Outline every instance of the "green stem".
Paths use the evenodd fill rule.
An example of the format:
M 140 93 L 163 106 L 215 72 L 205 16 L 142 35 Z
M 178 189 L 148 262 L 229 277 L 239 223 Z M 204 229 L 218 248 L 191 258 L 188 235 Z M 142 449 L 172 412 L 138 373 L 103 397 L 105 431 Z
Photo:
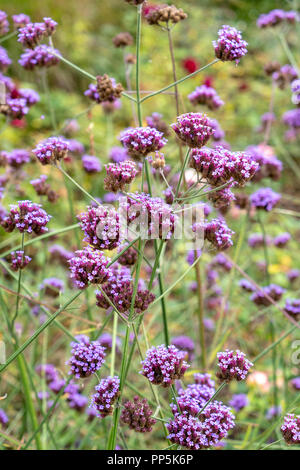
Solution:
M 203 371 L 204 373 L 206 369 L 206 349 L 205 345 L 204 312 L 204 308 L 203 297 L 201 277 L 200 264 L 200 259 L 195 265 L 196 278 L 197 284 L 198 306 L 197 312 L 198 310 L 199 332 L 199 338 L 201 350 L 201 360 Z M 197 249 L 194 253 L 195 260 L 197 256 Z
M 65 176 L 66 177 L 82 192 L 90 199 L 97 204 L 98 207 L 100 205 L 98 201 L 91 195 L 80 185 L 60 166 L 61 167 L 57 167 Z
M 111 359 L 110 376 L 113 377 L 114 375 L 115 362 L 116 350 L 116 340 L 117 332 L 118 320 L 118 316 L 114 311 L 113 327 L 112 344 L 111 355 Z
M 142 4 L 137 7 L 137 21 L 136 42 L 136 95 L 137 109 L 139 125 L 142 126 L 142 118 L 140 102 L 140 54 L 141 32 L 141 20 L 142 8 Z
M 163 92 L 181 83 L 190 78 L 191 78 L 219 61 L 219 59 L 214 59 L 213 61 L 203 67 L 202 67 L 194 72 L 180 79 L 165 87 L 142 98 L 141 103 L 152 97 L 162 93 Z
M 16 299 L 16 303 L 15 314 L 12 320 L 12 329 L 14 329 L 14 324 L 19 312 L 19 307 L 20 297 L 21 287 L 22 269 L 19 269 L 18 277 L 17 294 Z M 22 254 L 22 262 L 23 264 L 24 256 L 24 244 L 25 232 L 22 233 L 21 249 L 23 253 Z
M 181 169 L 180 175 L 177 186 L 175 194 L 175 199 L 177 199 L 181 184 L 184 173 L 189 159 L 191 149 L 189 148 L 188 147 L 185 158 L 184 163 Z

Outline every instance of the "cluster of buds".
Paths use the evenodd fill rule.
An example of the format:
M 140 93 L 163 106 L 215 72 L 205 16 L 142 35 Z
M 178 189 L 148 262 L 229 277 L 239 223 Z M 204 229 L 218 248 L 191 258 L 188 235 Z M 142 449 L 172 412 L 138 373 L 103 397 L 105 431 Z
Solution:
M 188 146 L 192 148 L 201 148 L 206 144 L 210 137 L 213 133 L 213 128 L 209 119 L 205 114 L 197 113 L 187 113 L 177 117 L 176 123 L 170 125 L 180 140 Z
M 117 48 L 129 46 L 133 44 L 133 39 L 132 35 L 128 32 L 122 32 L 118 34 L 113 38 L 113 43 Z
M 146 117 L 146 120 L 148 127 L 154 128 L 160 132 L 165 136 L 167 136 L 170 134 L 170 130 L 168 124 L 164 121 L 163 121 L 161 113 L 155 112 L 150 116 Z
M 219 37 L 217 41 L 213 41 L 213 45 L 215 50 L 216 57 L 222 61 L 234 61 L 238 63 L 240 58 L 247 53 L 247 42 L 242 39 L 241 32 L 235 28 L 227 25 L 223 25 L 222 29 L 217 32 Z
M 110 260 L 109 258 L 106 258 L 102 252 L 94 250 L 89 247 L 85 247 L 83 250 L 79 250 L 75 252 L 75 256 L 70 259 L 69 261 L 71 276 L 77 288 L 82 289 L 87 288 L 90 283 L 95 284 L 100 284 L 106 281 L 111 272 L 107 266 Z
M 192 93 L 188 95 L 188 98 L 193 105 L 205 105 L 211 110 L 215 110 L 219 108 L 225 104 L 218 95 L 216 91 L 213 87 L 208 86 L 204 84 L 204 85 L 196 88 Z
M 55 164 L 66 157 L 69 149 L 68 142 L 59 137 L 51 137 L 46 140 L 38 144 L 36 148 L 32 151 L 35 155 L 42 165 L 51 164 L 49 163 Z
M 166 144 L 167 140 L 164 138 L 162 133 L 158 131 L 154 128 L 148 127 L 139 127 L 135 128 L 130 128 L 121 133 L 120 140 L 124 147 L 127 151 L 129 155 L 133 158 L 137 160 L 148 155 L 149 153 L 154 152 L 159 150 Z
M 101 418 L 105 418 L 107 416 L 112 414 L 113 410 L 113 406 L 120 394 L 119 388 L 120 386 L 120 381 L 119 377 L 116 376 L 112 377 L 108 377 L 101 380 L 99 384 L 95 388 L 96 393 L 92 396 L 91 403 L 91 407 L 96 410 L 97 416 Z
M 77 216 L 80 223 L 81 228 L 85 234 L 84 241 L 89 244 L 94 248 L 100 250 L 112 250 L 121 244 L 119 239 L 120 235 L 119 214 L 113 207 L 105 207 L 101 205 L 97 207 L 89 207 L 87 211 Z
M 60 51 L 51 48 L 43 44 L 38 46 L 34 50 L 26 49 L 24 53 L 21 56 L 18 62 L 21 66 L 27 70 L 32 70 L 38 67 L 49 67 L 57 65 L 59 63 L 59 59 Z
M 41 23 L 28 23 L 18 30 L 18 41 L 25 47 L 33 49 L 39 44 L 42 39 L 52 36 L 56 29 L 57 23 L 50 18 L 43 18 L 44 21 Z
M 162 22 L 167 24 L 171 23 L 175 24 L 187 18 L 187 14 L 180 8 L 179 9 L 173 5 L 158 5 L 157 7 L 151 8 L 145 16 L 147 21 L 150 25 L 160 25 Z
M 136 263 L 138 256 L 138 252 L 133 248 L 135 247 L 131 246 L 118 258 L 118 263 L 123 266 L 132 266 Z M 120 246 L 118 250 L 120 253 L 125 248 L 124 246 Z
M 125 402 L 124 407 L 122 411 L 120 419 L 122 423 L 127 424 L 130 428 L 137 432 L 145 433 L 147 432 L 151 432 L 153 426 L 157 421 L 152 417 L 153 413 L 146 399 L 141 399 L 137 396 L 135 396 L 132 401 Z
M 70 366 L 70 374 L 74 374 L 76 378 L 86 378 L 93 374 L 99 370 L 103 364 L 105 356 L 105 349 L 97 341 L 91 342 L 84 341 L 74 342 L 71 343 L 72 350 L 71 351 L 71 357 L 68 363 Z
M 11 269 L 14 271 L 22 270 L 23 269 L 28 265 L 31 260 L 31 258 L 30 257 L 25 255 L 24 251 L 20 250 L 21 251 L 16 251 L 11 253 L 10 255 L 11 259 Z
M 299 415 L 291 414 L 287 414 L 284 418 L 284 422 L 282 426 L 281 427 L 281 432 L 283 436 L 286 443 L 290 445 L 295 444 L 299 444 L 300 442 L 300 417 Z
M 244 353 L 238 350 L 234 351 L 231 351 L 227 349 L 227 350 L 223 352 L 219 352 L 217 355 L 218 359 L 218 364 L 220 371 L 216 374 L 220 381 L 231 382 L 229 381 L 234 380 L 240 381 L 245 379 L 250 369 L 253 365 L 246 357 Z
M 114 78 L 110 78 L 106 73 L 102 76 L 96 76 L 97 84 L 97 90 L 99 97 L 99 103 L 106 102 L 112 102 L 120 98 L 124 89 L 120 83 L 117 84 Z
M 165 166 L 165 159 L 164 154 L 159 152 L 155 152 L 155 155 L 149 159 L 151 166 L 156 170 L 162 170 Z
M 138 173 L 135 163 L 129 160 L 118 163 L 110 163 L 107 165 L 105 165 L 105 168 L 107 175 L 104 179 L 104 188 L 109 191 L 116 192 L 123 191 L 126 186 L 131 184 L 134 179 Z
M 48 231 L 47 224 L 50 220 L 51 216 L 46 213 L 42 208 L 40 204 L 34 203 L 28 200 L 21 200 L 23 201 L 18 201 L 16 205 L 10 205 L 10 212 L 1 220 L 1 224 L 5 231 L 11 232 L 15 229 L 19 230 L 22 233 L 26 232 L 29 233 L 34 233 L 40 235 Z
M 59 197 L 59 196 L 51 187 L 47 182 L 46 184 L 47 176 L 48 175 L 41 175 L 40 177 L 30 181 L 30 183 L 34 188 L 36 192 L 37 195 L 42 196 L 47 196 L 48 201 L 52 203 L 56 202 Z

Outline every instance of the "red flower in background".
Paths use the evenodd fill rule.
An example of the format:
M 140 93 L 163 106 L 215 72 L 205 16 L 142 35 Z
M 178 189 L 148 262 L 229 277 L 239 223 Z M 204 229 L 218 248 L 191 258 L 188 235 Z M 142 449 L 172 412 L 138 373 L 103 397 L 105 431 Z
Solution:
M 214 78 L 212 76 L 208 76 L 206 77 L 205 78 L 203 84 L 207 86 L 207 87 L 211 87 L 213 86 Z
M 186 57 L 182 62 L 182 66 L 188 73 L 192 73 L 196 71 L 199 68 L 200 64 L 197 60 L 191 57 Z
M 10 125 L 16 128 L 22 128 L 26 127 L 26 123 L 25 119 L 15 119 L 10 122 Z
M 147 2 L 143 4 L 142 10 L 142 14 L 144 18 L 148 18 L 146 17 L 154 10 L 160 7 L 161 5 L 154 4 L 148 3 Z

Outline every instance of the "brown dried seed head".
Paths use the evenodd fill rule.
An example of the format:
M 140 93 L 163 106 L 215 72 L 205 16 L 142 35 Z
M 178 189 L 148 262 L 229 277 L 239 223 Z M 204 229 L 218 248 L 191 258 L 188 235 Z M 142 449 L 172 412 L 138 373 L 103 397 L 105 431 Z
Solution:
M 116 84 L 114 82 L 107 74 L 102 75 L 104 76 L 98 76 L 96 77 L 97 83 L 97 90 L 99 94 L 99 102 L 108 101 L 112 102 L 121 97 L 121 95 L 124 90 L 121 84 L 120 83 Z
M 169 6 L 167 5 L 163 5 L 157 8 L 156 8 L 149 13 L 146 18 L 148 23 L 152 25 L 158 25 L 161 23 L 167 23 L 171 22 L 171 23 L 175 24 L 187 18 L 187 15 L 181 8 L 179 9 L 173 5 Z
M 113 38 L 113 43 L 117 48 L 124 47 L 128 46 L 133 44 L 133 39 L 132 35 L 128 32 L 122 32 L 118 34 Z

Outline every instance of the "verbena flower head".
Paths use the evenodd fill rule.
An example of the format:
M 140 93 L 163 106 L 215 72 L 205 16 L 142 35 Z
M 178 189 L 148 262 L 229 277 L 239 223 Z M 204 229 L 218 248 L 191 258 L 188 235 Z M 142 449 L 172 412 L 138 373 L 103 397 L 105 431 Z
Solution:
M 112 347 L 113 339 L 112 335 L 106 332 L 102 334 L 97 340 L 105 349 L 106 350 L 106 354 L 112 350 Z M 119 354 L 120 350 L 121 342 L 119 338 L 117 336 L 116 341 L 116 350 Z
M 271 244 L 271 238 L 268 236 L 264 238 L 264 237 L 262 234 L 258 233 L 254 233 L 249 236 L 247 241 L 249 246 L 253 248 L 263 247 L 264 245 L 265 242 L 267 246 Z
M 121 265 L 126 266 L 133 266 L 136 262 L 138 258 L 138 253 L 134 247 L 132 246 L 128 248 L 127 249 L 118 259 L 118 263 Z M 123 245 L 118 248 L 118 252 L 121 252 L 125 247 Z
M 166 144 L 167 140 L 163 136 L 163 134 L 154 128 L 150 127 L 139 127 L 135 128 L 130 128 L 122 132 L 120 136 L 120 140 L 122 144 L 132 158 L 139 159 L 148 155 L 149 153 L 154 152 L 159 150 Z
M 291 414 L 287 414 L 284 418 L 284 422 L 282 426 L 281 427 L 281 432 L 283 436 L 286 443 L 290 445 L 295 444 L 299 444 L 300 442 L 300 415 Z
M 42 23 L 28 23 L 23 27 L 19 29 L 18 36 L 18 42 L 19 42 L 25 47 L 32 49 L 39 44 L 42 39 L 46 36 L 46 32 L 45 25 Z
M 246 357 L 244 353 L 238 350 L 234 351 L 228 349 L 223 352 L 217 353 L 218 363 L 220 370 L 217 374 L 217 377 L 222 381 L 231 382 L 229 381 L 234 380 L 240 381 L 245 379 L 250 369 L 253 365 Z
M 157 129 L 160 132 L 165 136 L 167 136 L 170 134 L 170 130 L 168 124 L 162 119 L 163 115 L 157 112 L 153 112 L 151 116 L 147 116 L 146 119 L 147 124 L 149 127 Z
M 250 197 L 251 205 L 255 207 L 257 209 L 261 209 L 266 211 L 270 211 L 277 205 L 281 198 L 281 195 L 275 192 L 270 188 L 262 188 L 253 193 Z
M 194 380 L 195 384 L 201 385 L 205 385 L 213 389 L 215 388 L 215 381 L 212 379 L 210 374 L 206 373 L 195 373 L 194 376 Z
M 199 419 L 188 414 L 176 414 L 175 417 L 166 424 L 169 434 L 168 438 L 172 442 L 192 450 L 196 450 L 208 448 L 215 446 L 219 443 L 221 439 L 226 438 L 230 429 L 234 428 L 234 416 L 228 408 L 220 402 L 215 401 L 210 403 L 200 415 Z
M 38 235 L 48 232 L 47 224 L 52 217 L 43 210 L 41 205 L 32 202 L 28 200 L 23 200 L 14 205 L 10 205 L 10 211 L 7 216 L 2 219 L 1 224 L 5 231 L 11 232 L 15 229 L 19 230 L 22 233 L 26 232 L 29 233 L 34 233 Z
M 6 107 L 3 111 L 3 115 L 4 114 L 8 116 L 12 119 L 21 119 L 28 113 L 29 109 L 29 108 L 25 99 L 21 98 L 14 98 L 8 97 L 6 100 Z
M 30 162 L 30 155 L 28 151 L 23 149 L 16 149 L 6 154 L 7 161 L 10 166 L 14 168 L 19 168 L 26 163 Z
M 237 413 L 248 405 L 248 399 L 246 394 L 236 394 L 234 396 L 233 394 L 231 401 L 230 399 L 229 404 Z
M 241 32 L 235 28 L 227 25 L 223 25 L 221 29 L 217 32 L 219 37 L 217 41 L 213 41 L 213 45 L 215 50 L 216 57 L 222 61 L 234 61 L 239 64 L 239 59 L 244 56 L 247 52 L 247 42 L 242 39 Z
M 102 166 L 99 159 L 95 156 L 89 155 L 83 155 L 82 158 L 82 162 L 84 170 L 88 173 L 97 173 L 101 171 L 102 167 Z
M 31 22 L 31 20 L 29 16 L 23 13 L 19 13 L 21 14 L 13 15 L 12 17 L 14 25 L 17 29 L 21 28 L 25 26 Z
M 187 353 L 187 358 L 189 361 L 193 360 L 194 353 L 195 347 L 194 341 L 188 336 L 182 335 L 178 336 L 177 336 L 172 339 L 172 344 L 178 349 Z
M 300 376 L 298 377 L 296 377 L 291 380 L 291 384 L 294 389 L 296 390 L 300 390 Z
M 214 395 L 215 389 L 205 384 L 189 384 L 186 389 L 179 389 L 177 400 L 177 403 L 171 404 L 171 408 L 174 415 L 178 414 L 178 409 L 177 404 L 178 404 L 179 408 L 182 413 L 186 413 L 193 416 L 197 416 L 210 398 Z
M 279 70 L 274 72 L 272 76 L 272 78 L 274 82 L 280 89 L 284 89 L 285 87 L 289 85 L 298 77 L 298 73 L 296 69 L 292 66 L 289 64 L 284 64 Z
M 260 28 L 274 27 L 284 22 L 288 23 L 293 24 L 300 21 L 299 15 L 296 11 L 290 10 L 292 11 L 286 11 L 279 9 L 275 9 L 265 14 L 260 15 L 257 21 L 257 26 Z
M 192 93 L 188 95 L 188 98 L 193 105 L 205 105 L 211 110 L 215 110 L 223 106 L 225 104 L 218 95 L 214 88 L 206 85 L 202 85 L 197 87 Z
M 281 286 L 274 284 L 270 284 L 270 285 L 263 287 L 263 289 L 255 291 L 253 295 L 249 298 L 257 305 L 259 305 L 268 306 L 272 304 L 271 299 L 275 302 L 279 300 L 282 296 L 285 291 Z
M 107 175 L 104 179 L 104 187 L 106 190 L 116 192 L 123 191 L 126 186 L 131 184 L 134 179 L 138 173 L 138 171 L 134 162 L 128 160 L 118 163 L 110 163 L 107 165 L 105 165 L 105 168 Z
M 213 133 L 212 125 L 209 118 L 205 114 L 199 113 L 187 113 L 177 117 L 176 123 L 170 125 L 180 140 L 188 146 L 192 148 L 201 148 L 206 144 L 210 137 Z
M 0 71 L 5 72 L 12 62 L 4 48 L 0 46 Z
M 59 137 L 51 137 L 37 145 L 33 152 L 40 162 L 44 165 L 52 163 L 55 164 L 59 161 L 66 157 L 69 149 L 68 142 Z
M 297 269 L 293 269 L 287 272 L 287 276 L 288 280 L 292 283 L 300 277 L 300 271 Z
M 100 250 L 111 250 L 115 248 L 120 244 L 119 235 L 120 228 L 119 223 L 119 213 L 112 207 L 107 207 L 100 205 L 97 207 L 88 207 L 87 211 L 77 216 L 80 223 L 81 228 L 85 234 L 84 241 L 89 244 L 94 248 Z
M 286 302 L 284 309 L 289 315 L 293 317 L 294 317 L 297 321 L 300 316 L 300 299 L 287 299 Z
M 129 193 L 126 202 L 122 204 L 122 208 L 126 212 L 128 225 L 133 223 L 140 217 L 140 226 L 142 231 L 144 231 L 144 235 L 150 238 L 159 238 L 165 240 L 167 240 L 171 238 L 175 230 L 176 223 L 178 219 L 172 207 L 164 202 L 163 200 L 157 197 L 152 197 L 144 193 Z
M 32 50 L 27 48 L 21 56 L 18 62 L 23 67 L 27 70 L 32 70 L 38 67 L 49 67 L 57 65 L 59 62 L 59 58 L 56 56 L 61 54 L 57 49 L 53 49 L 46 45 L 40 45 Z M 54 55 L 53 52 L 56 54 L 58 55 Z
M 273 239 L 273 243 L 276 247 L 281 248 L 285 247 L 290 240 L 291 239 L 291 235 L 290 234 L 286 232 L 279 235 Z
M 137 396 L 135 396 L 132 401 L 125 402 L 121 415 L 120 419 L 122 423 L 127 424 L 130 428 L 137 432 L 145 433 L 150 431 L 151 433 L 153 425 L 157 422 L 153 417 L 152 419 L 153 412 L 148 403 L 146 399 L 141 399 Z
M 8 424 L 9 420 L 4 410 L 2 409 L 0 409 L 0 424 L 4 427 Z
M 18 92 L 19 96 L 26 101 L 26 105 L 29 107 L 33 106 L 35 104 L 40 101 L 40 97 L 38 93 L 34 90 L 30 89 L 19 89 Z
M 110 271 L 107 266 L 110 261 L 102 252 L 93 249 L 89 247 L 84 247 L 84 249 L 76 251 L 74 256 L 69 260 L 69 264 L 71 273 L 70 276 L 74 281 L 75 284 L 78 289 L 83 289 L 87 288 L 89 284 L 103 284 L 108 278 Z
M 120 147 L 116 146 L 111 148 L 109 156 L 110 160 L 115 163 L 119 163 L 123 161 L 128 160 L 129 155 L 128 157 L 127 149 L 122 147 Z
M 255 291 L 255 287 L 251 282 L 246 279 L 243 279 L 239 281 L 239 286 L 244 290 L 247 292 L 253 292 Z
M 132 35 L 128 32 L 122 32 L 118 34 L 112 40 L 115 47 L 119 48 L 121 47 L 122 48 L 133 44 L 133 39 Z
M 98 371 L 104 363 L 105 355 L 105 349 L 96 341 L 88 343 L 82 342 L 72 342 L 71 345 L 72 348 L 71 353 L 71 357 L 68 363 L 70 366 L 70 372 L 68 373 L 75 375 L 76 378 L 86 378 Z
M 219 267 L 223 269 L 224 271 L 228 272 L 232 269 L 233 265 L 232 264 L 222 253 L 218 253 L 212 260 L 210 264 L 212 266 Z
M 282 117 L 282 120 L 284 124 L 289 126 L 293 129 L 299 129 L 300 127 L 300 108 L 295 108 L 284 113 Z
M 245 152 L 232 152 L 222 147 L 218 146 L 213 149 L 206 147 L 199 149 L 193 149 L 191 154 L 190 165 L 194 169 L 207 179 L 208 183 L 214 186 L 218 186 L 231 181 L 236 183 L 240 186 L 242 186 L 254 176 L 260 165 L 252 157 L 252 155 Z
M 130 310 L 132 301 L 134 286 L 131 274 L 129 269 L 123 266 L 114 265 L 112 268 L 106 283 L 102 287 L 103 292 L 104 290 L 105 295 L 101 292 L 96 292 L 97 306 L 106 309 L 110 307 L 110 303 L 108 302 L 107 298 L 112 302 L 121 313 L 127 314 Z M 147 310 L 150 304 L 154 301 L 155 297 L 145 286 L 143 281 L 139 279 L 134 305 L 134 310 L 135 314 L 139 314 Z
M 0 10 L 0 36 L 5 35 L 9 30 L 9 23 L 7 19 L 7 15 L 5 12 Z
M 174 381 L 181 378 L 187 370 L 189 366 L 185 361 L 185 353 L 178 350 L 175 346 L 171 345 L 170 346 L 160 345 L 161 346 L 151 348 L 147 351 L 145 360 L 141 362 L 142 366 L 142 370 L 140 373 L 146 377 L 152 384 L 161 385 L 164 387 L 168 387 L 172 385 Z
M 96 393 L 92 396 L 90 408 L 91 407 L 96 410 L 98 417 L 103 418 L 107 416 L 112 414 L 113 410 L 113 406 L 119 395 L 120 379 L 116 376 L 112 377 L 108 377 L 101 380 L 99 384 L 95 388 Z
M 23 269 L 29 264 L 32 259 L 32 258 L 26 255 L 25 255 L 24 251 L 21 250 L 17 251 L 11 252 L 11 269 L 14 271 L 22 270 Z
M 47 278 L 43 280 L 44 281 L 40 284 L 39 289 L 44 291 L 45 295 L 47 295 L 51 297 L 57 297 L 61 293 L 64 291 L 64 283 L 65 282 L 60 279 L 54 277 L 48 278 Z
M 120 98 L 124 89 L 120 83 L 117 84 L 114 78 L 109 77 L 109 76 L 105 74 L 102 76 L 97 76 L 96 78 L 97 84 L 96 89 L 97 87 L 98 96 L 97 101 L 98 103 L 109 102 L 114 102 Z
M 224 250 L 228 248 L 233 245 L 232 236 L 235 233 L 230 229 L 228 227 L 223 219 L 217 218 L 219 219 L 213 219 L 210 221 L 203 224 L 193 224 L 193 231 L 204 230 L 204 238 L 214 245 L 213 246 L 219 250 Z
M 231 204 L 231 202 L 235 200 L 235 196 L 233 192 L 229 189 L 231 188 L 229 187 L 214 191 L 209 192 L 208 196 L 208 200 L 212 203 L 213 207 L 220 209 L 225 208 Z
M 58 378 L 58 373 L 54 365 L 52 364 L 39 364 L 35 369 L 37 373 L 38 374 L 42 377 L 44 377 L 48 385 L 51 382 L 56 381 Z

